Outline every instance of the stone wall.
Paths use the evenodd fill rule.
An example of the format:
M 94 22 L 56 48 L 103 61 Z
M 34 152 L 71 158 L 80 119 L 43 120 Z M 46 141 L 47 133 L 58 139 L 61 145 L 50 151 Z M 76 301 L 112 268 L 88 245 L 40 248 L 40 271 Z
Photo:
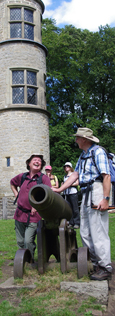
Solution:
M 33 46 L 33 43 L 23 42 L 18 41 L 16 42 L 6 42 L 0 45 L 0 109 L 5 108 L 5 109 L 10 106 L 16 107 L 18 105 L 13 105 L 12 102 L 12 70 L 24 70 L 24 69 L 36 71 L 37 73 L 37 105 L 31 107 L 36 108 L 46 109 L 45 87 L 46 65 L 46 55 L 45 50 L 35 44 Z M 24 106 L 26 107 L 29 105 L 25 104 L 20 104 L 20 107 Z
M 0 179 L 1 177 L 0 186 L 0 197 L 7 196 L 11 195 L 10 183 L 10 179 L 16 175 L 23 172 L 27 171 L 26 168 L 26 161 L 32 153 L 38 153 L 43 154 L 45 160 L 48 165 L 49 163 L 49 126 L 48 117 L 39 112 L 23 111 L 7 111 L 0 114 L 0 124 L 1 128 L 0 139 Z M 10 157 L 11 165 L 7 168 L 7 162 L 6 157 Z
M 2 197 L 4 198 L 0 198 L 0 220 L 3 219 L 5 220 L 9 219 L 13 219 L 14 214 L 16 207 L 17 206 L 13 204 L 14 200 L 14 198 L 8 197 Z

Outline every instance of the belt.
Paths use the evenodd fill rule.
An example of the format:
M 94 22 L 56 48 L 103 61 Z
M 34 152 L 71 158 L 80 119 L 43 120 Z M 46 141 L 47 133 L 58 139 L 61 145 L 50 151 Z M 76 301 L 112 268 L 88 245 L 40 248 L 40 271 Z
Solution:
M 94 180 L 89 181 L 88 183 L 84 183 L 80 184 L 81 189 L 81 193 L 84 194 L 85 193 L 86 194 L 85 197 L 84 205 L 87 206 L 88 199 L 89 195 L 89 192 L 92 191 L 92 185 L 95 181 L 100 182 L 101 182 L 100 178 L 99 177 Z M 92 205 L 92 196 L 91 198 L 91 207 Z M 83 190 L 82 188 L 83 186 Z
M 28 213 L 28 217 L 26 225 L 28 228 L 29 223 L 31 210 L 28 210 L 23 208 L 19 206 L 18 205 L 18 210 L 19 208 L 22 212 L 27 213 Z

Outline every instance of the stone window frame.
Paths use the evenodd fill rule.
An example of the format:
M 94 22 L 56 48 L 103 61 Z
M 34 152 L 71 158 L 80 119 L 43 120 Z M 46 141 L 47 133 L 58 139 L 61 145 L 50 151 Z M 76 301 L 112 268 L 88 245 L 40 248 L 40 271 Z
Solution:
M 26 104 L 27 108 L 29 106 L 38 106 L 38 88 L 39 90 L 38 83 L 38 76 L 39 70 L 37 69 L 26 67 L 14 67 L 10 68 L 10 84 L 11 82 L 10 87 L 10 104 L 15 107 L 16 106 L 25 106 Z M 19 86 L 24 87 L 24 103 L 13 103 L 13 87 L 21 87 Z M 12 72 L 15 71 L 24 71 L 24 84 L 12 84 Z M 31 103 L 27 103 L 27 89 L 28 87 L 36 89 L 36 104 Z M 30 71 L 36 73 L 36 85 L 32 85 L 27 83 L 27 71 Z
M 5 171 L 10 171 L 8 172 L 14 171 L 14 157 L 11 156 L 9 152 L 7 153 L 6 151 L 6 153 L 2 159 L 2 170 Z M 10 164 L 8 167 L 7 163 L 7 159 L 10 158 Z
M 9 10 L 8 13 L 9 30 L 8 31 L 9 36 L 7 37 L 14 39 L 16 38 L 14 37 L 11 37 L 10 34 L 10 25 L 14 23 L 21 23 L 22 25 L 22 36 L 20 37 L 15 37 L 19 39 L 30 39 L 28 38 L 24 37 L 24 24 L 32 25 L 34 29 L 33 33 L 34 33 L 33 39 L 31 39 L 29 40 L 33 40 L 34 42 L 35 32 L 35 26 L 36 26 L 34 22 L 35 20 L 35 15 L 34 17 L 36 9 L 30 6 L 24 5 L 25 4 L 20 5 L 14 4 L 13 5 L 9 5 L 7 6 Z M 10 9 L 14 9 L 12 8 L 16 9 L 14 8 L 20 8 L 21 10 L 21 20 L 10 20 Z M 32 11 L 33 11 L 33 23 L 28 21 L 25 21 L 24 18 L 24 9 L 26 9 Z

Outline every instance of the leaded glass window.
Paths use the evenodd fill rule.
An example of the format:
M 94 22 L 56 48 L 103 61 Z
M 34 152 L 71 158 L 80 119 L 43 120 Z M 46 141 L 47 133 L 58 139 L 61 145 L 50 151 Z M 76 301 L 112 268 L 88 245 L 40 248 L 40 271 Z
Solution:
M 34 32 L 33 15 L 33 10 L 27 9 L 23 7 L 21 8 L 10 8 L 10 38 L 24 38 L 34 40 Z
M 20 71 L 22 70 L 18 71 L 12 71 L 12 84 L 24 84 L 24 71 Z
M 24 21 L 27 21 L 33 23 L 33 11 L 26 9 L 24 9 Z
M 13 38 L 21 38 L 22 36 L 22 30 L 21 23 L 14 23 L 10 25 L 10 37 Z
M 35 71 L 23 70 L 13 70 L 12 73 L 12 103 L 15 104 L 23 104 L 25 103 L 30 104 L 37 105 L 37 74 Z
M 29 39 L 34 40 L 34 27 L 31 25 L 25 23 L 24 26 L 24 38 L 25 38 Z
M 11 21 L 20 20 L 21 22 L 21 8 L 11 8 L 10 11 L 10 19 Z
M 30 85 L 36 85 L 37 84 L 36 81 L 36 73 L 32 71 L 27 71 L 27 84 Z
M 37 104 L 37 90 L 33 88 L 29 88 L 31 87 L 27 88 L 27 103 L 30 104 Z
M 13 104 L 23 104 L 24 102 L 24 87 L 14 87 L 13 90 L 13 95 L 12 96 L 13 100 Z

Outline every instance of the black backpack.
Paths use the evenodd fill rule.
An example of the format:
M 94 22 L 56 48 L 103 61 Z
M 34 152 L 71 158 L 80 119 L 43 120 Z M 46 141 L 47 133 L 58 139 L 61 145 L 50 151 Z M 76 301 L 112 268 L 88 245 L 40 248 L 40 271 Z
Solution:
M 31 181 L 29 182 L 35 181 L 38 183 L 36 184 L 41 184 L 42 182 L 42 178 L 43 174 L 42 172 L 40 176 L 37 176 L 37 178 L 31 179 L 28 178 L 27 175 L 28 177 L 28 172 L 26 172 L 22 175 L 21 182 L 21 186 L 19 187 L 21 187 L 24 181 L 28 179 L 29 180 Z M 15 204 L 18 198 L 19 194 L 19 191 L 18 194 L 13 204 Z

